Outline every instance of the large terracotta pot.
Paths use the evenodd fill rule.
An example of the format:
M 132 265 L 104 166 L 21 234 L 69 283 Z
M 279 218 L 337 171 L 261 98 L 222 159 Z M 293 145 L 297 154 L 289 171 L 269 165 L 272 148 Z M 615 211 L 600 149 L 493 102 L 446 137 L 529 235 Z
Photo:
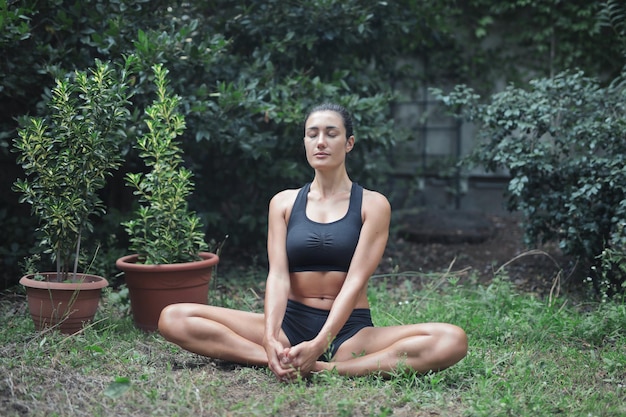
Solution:
M 108 285 L 107 279 L 99 276 L 79 273 L 77 282 L 55 282 L 57 272 L 37 273 L 45 279 L 39 280 L 34 279 L 34 274 L 23 276 L 19 283 L 26 287 L 29 310 L 37 331 L 50 327 L 57 326 L 62 333 L 73 334 L 81 330 L 85 324 L 92 321 L 97 310 L 101 295 L 101 290 Z
M 137 263 L 138 255 L 130 255 L 120 258 L 116 262 L 116 267 L 124 272 L 126 284 L 129 291 L 132 313 L 135 326 L 145 331 L 150 332 L 157 330 L 159 317 L 163 308 L 170 304 L 179 303 L 192 303 L 207 304 L 209 288 L 213 268 L 219 261 L 219 257 L 215 254 L 207 252 L 200 253 L 201 261 L 175 264 L 149 265 Z

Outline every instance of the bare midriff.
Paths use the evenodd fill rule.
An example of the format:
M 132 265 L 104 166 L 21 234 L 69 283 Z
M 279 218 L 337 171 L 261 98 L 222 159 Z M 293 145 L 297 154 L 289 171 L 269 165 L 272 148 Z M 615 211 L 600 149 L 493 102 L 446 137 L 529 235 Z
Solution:
M 325 310 L 330 310 L 336 297 L 341 289 L 347 274 L 339 271 L 308 271 L 304 272 L 294 272 L 290 273 L 291 287 L 289 298 L 307 306 Z M 356 303 L 355 308 L 369 308 L 366 292 L 362 291 L 359 295 Z

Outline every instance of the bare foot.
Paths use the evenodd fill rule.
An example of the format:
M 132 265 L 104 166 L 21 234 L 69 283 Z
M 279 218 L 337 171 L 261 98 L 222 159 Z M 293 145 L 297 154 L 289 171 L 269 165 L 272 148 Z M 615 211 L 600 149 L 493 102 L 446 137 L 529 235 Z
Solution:
M 334 367 L 332 363 L 320 361 L 316 361 L 314 366 L 311 372 L 316 373 L 326 371 L 331 371 Z

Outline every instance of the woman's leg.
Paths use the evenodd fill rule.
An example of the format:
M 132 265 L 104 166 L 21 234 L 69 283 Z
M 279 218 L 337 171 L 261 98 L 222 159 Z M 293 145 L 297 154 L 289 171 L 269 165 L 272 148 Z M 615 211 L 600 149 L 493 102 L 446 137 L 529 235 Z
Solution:
M 159 331 L 165 339 L 180 346 L 189 351 L 209 357 L 249 365 L 267 365 L 267 356 L 262 344 L 264 333 L 264 314 L 254 313 L 199 304 L 182 303 L 169 305 L 161 313 L 159 321 Z
M 331 363 L 318 362 L 318 370 L 335 368 L 341 375 L 360 376 L 378 372 L 389 374 L 395 370 L 410 369 L 423 373 L 430 371 L 438 371 L 453 365 L 462 359 L 467 354 L 467 336 L 461 328 L 453 325 L 442 323 L 426 323 L 420 324 L 385 327 L 368 327 L 361 330 L 354 336 L 341 345 Z

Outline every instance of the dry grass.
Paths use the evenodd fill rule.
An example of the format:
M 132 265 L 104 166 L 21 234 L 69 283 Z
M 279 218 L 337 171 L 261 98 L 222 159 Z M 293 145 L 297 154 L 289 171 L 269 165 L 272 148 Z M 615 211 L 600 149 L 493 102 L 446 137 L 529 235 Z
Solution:
M 551 416 L 556 414 L 572 416 L 620 416 L 626 414 L 626 308 L 623 303 L 588 305 L 584 310 L 566 307 L 567 301 L 554 294 L 549 303 L 525 294 L 519 294 L 507 282 L 497 279 L 487 285 L 467 283 L 460 285 L 451 265 L 447 273 L 422 278 L 423 285 L 417 289 L 415 277 L 399 274 L 375 277 L 370 297 L 374 319 L 378 325 L 437 320 L 460 324 L 470 336 L 470 353 L 460 364 L 437 374 L 419 375 L 400 373 L 387 381 L 376 377 L 343 378 L 333 374 L 319 374 L 311 380 L 290 384 L 279 384 L 266 369 L 246 367 L 215 361 L 185 352 L 166 342 L 156 334 L 145 334 L 134 328 L 122 305 L 107 296 L 98 314 L 96 322 L 79 334 L 68 337 L 53 331 L 35 333 L 26 311 L 25 300 L 20 294 L 0 295 L 0 409 L 3 416 L 334 416 Z M 234 306 L 259 308 L 258 292 L 241 290 L 236 297 L 225 297 L 221 300 Z

